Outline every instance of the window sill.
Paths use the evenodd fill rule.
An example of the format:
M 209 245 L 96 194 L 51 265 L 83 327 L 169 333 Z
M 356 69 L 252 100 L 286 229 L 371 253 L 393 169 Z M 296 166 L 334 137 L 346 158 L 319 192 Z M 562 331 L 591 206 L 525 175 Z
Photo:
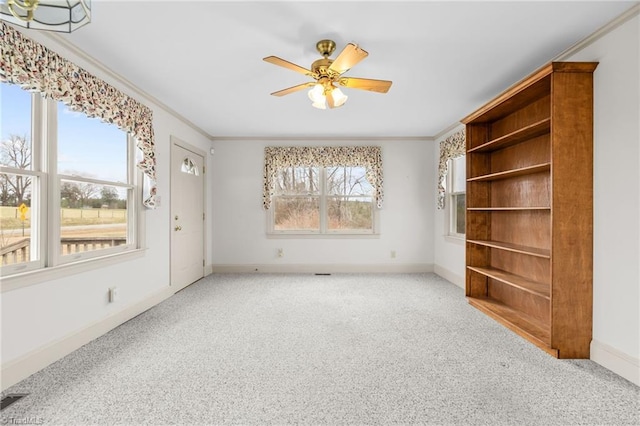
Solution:
M 41 283 L 63 278 L 73 275 L 120 263 L 126 261 L 143 257 L 146 249 L 137 249 L 124 252 L 72 263 L 64 264 L 52 267 L 48 267 L 4 277 L 2 277 L 1 292 L 2 293 Z
M 266 233 L 267 239 L 379 239 L 381 234 L 317 234 L 311 233 L 305 234 L 283 233 Z
M 444 238 L 446 242 L 452 243 L 460 245 L 464 245 L 466 241 L 466 237 L 464 236 L 450 235 L 444 235 Z

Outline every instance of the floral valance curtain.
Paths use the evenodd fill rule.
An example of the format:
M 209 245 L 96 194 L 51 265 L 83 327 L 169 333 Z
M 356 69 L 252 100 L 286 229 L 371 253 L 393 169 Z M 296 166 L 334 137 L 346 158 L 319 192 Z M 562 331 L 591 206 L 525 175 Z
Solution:
M 0 81 L 16 84 L 27 90 L 40 92 L 43 96 L 63 102 L 72 109 L 82 112 L 90 117 L 96 117 L 105 122 L 114 124 L 124 131 L 131 133 L 142 153 L 142 159 L 138 162 L 138 166 L 150 181 L 150 188 L 143 201 L 144 206 L 155 208 L 156 180 L 156 163 L 151 110 L 88 72 L 34 41 L 0 21 Z
M 438 173 L 438 184 L 437 209 L 443 209 L 445 204 L 445 187 L 444 187 L 447 171 L 448 173 L 448 160 L 465 155 L 466 149 L 466 142 L 465 129 L 457 132 L 440 142 L 440 151 Z
M 279 170 L 290 167 L 365 167 L 367 180 L 373 186 L 377 206 L 382 208 L 383 198 L 383 168 L 380 147 L 368 146 L 358 146 L 354 147 L 265 147 L 263 206 L 265 210 L 270 208 L 273 195 L 275 191 L 276 177 Z

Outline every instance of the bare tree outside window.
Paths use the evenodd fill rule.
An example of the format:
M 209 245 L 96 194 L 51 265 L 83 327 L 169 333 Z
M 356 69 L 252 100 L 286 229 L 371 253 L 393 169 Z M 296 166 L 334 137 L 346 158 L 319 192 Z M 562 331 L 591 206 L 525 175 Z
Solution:
M 327 168 L 328 218 L 328 228 L 332 230 L 347 229 L 371 229 L 372 225 L 373 201 L 373 189 L 366 178 L 366 169 L 361 167 L 335 167 Z
M 320 229 L 320 220 L 319 209 L 320 191 L 319 168 L 309 167 L 292 167 L 280 170 L 276 182 L 275 214 L 274 230 L 302 230 L 311 231 Z
M 303 231 L 321 233 L 328 232 L 373 231 L 373 189 L 366 177 L 366 169 L 362 167 L 291 167 L 280 170 L 276 179 L 276 188 L 274 200 L 273 229 L 277 231 Z
M 22 136 L 11 134 L 8 138 L 0 141 L 0 165 L 10 168 L 26 170 L 30 169 L 32 159 L 31 144 L 26 134 Z M 0 191 L 0 199 L 3 206 L 18 206 L 24 202 L 29 203 L 29 201 L 26 197 L 31 181 L 31 177 L 8 173 L 1 174 Z

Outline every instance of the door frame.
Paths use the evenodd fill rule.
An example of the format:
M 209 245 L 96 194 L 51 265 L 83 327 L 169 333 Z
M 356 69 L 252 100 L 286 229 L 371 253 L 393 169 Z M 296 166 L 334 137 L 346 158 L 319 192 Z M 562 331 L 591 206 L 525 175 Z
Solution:
M 207 175 L 209 167 L 207 159 L 207 155 L 205 151 L 173 135 L 170 135 L 170 157 L 169 161 L 170 179 L 169 190 L 170 194 L 169 211 L 169 225 L 168 229 L 170 246 L 169 247 L 169 287 L 175 286 L 171 281 L 172 256 L 171 255 L 173 241 L 172 234 L 172 210 L 171 195 L 174 176 L 174 172 L 171 166 L 173 163 L 173 147 L 178 146 L 202 157 L 204 169 L 202 174 L 203 182 L 203 207 L 205 215 L 205 220 L 203 220 L 203 244 L 202 251 L 205 264 L 203 267 L 203 277 L 207 275 L 208 264 L 206 264 L 208 257 L 208 228 L 207 224 L 210 215 L 210 211 L 208 207 L 208 192 Z M 186 286 L 175 290 L 175 292 L 182 290 Z

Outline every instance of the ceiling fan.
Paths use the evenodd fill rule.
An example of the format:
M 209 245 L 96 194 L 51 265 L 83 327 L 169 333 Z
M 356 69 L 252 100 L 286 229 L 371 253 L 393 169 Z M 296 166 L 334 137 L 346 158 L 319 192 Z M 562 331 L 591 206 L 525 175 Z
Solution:
M 262 59 L 265 61 L 289 69 L 313 78 L 316 82 L 308 82 L 275 92 L 270 94 L 279 97 L 312 87 L 308 94 L 313 106 L 320 109 L 335 108 L 343 105 L 347 99 L 338 86 L 349 88 L 365 90 L 381 93 L 387 93 L 392 83 L 391 81 L 359 78 L 341 76 L 348 70 L 368 56 L 367 52 L 355 44 L 348 43 L 335 60 L 328 59 L 337 47 L 334 41 L 325 39 L 317 42 L 316 49 L 324 57 L 313 62 L 310 70 L 275 56 L 269 56 Z

